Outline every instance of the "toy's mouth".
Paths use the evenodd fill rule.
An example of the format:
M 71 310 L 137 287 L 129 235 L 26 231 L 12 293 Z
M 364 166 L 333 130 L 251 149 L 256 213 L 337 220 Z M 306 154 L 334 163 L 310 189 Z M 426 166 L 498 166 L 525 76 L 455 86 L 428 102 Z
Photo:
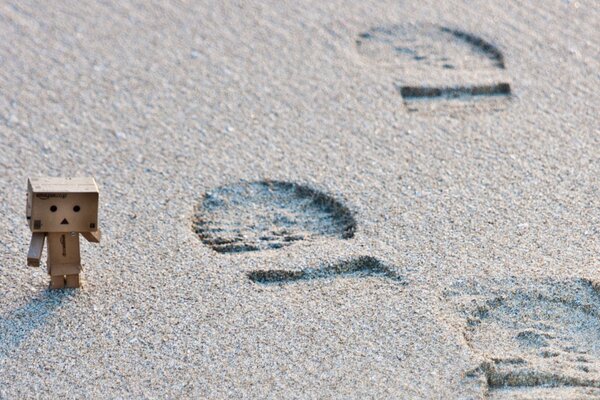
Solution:
M 69 223 L 65 217 L 60 224 L 63 225 L 68 225 Z

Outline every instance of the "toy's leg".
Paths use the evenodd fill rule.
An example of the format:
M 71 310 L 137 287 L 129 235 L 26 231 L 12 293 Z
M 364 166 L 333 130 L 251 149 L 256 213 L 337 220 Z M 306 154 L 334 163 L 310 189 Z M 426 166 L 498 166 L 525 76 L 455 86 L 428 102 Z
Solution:
M 69 288 L 76 288 L 80 287 L 79 274 L 69 274 L 71 275 L 66 275 L 66 287 Z
M 65 282 L 65 277 L 61 275 L 57 275 L 55 276 L 51 276 L 50 287 L 52 289 L 60 289 L 64 288 Z
M 79 234 L 66 233 L 49 233 L 47 237 L 48 241 L 48 272 L 51 276 L 53 284 L 52 288 L 62 288 L 65 284 L 65 274 L 66 276 L 66 287 L 75 288 L 79 288 L 79 273 L 81 270 L 79 247 Z M 55 276 L 62 278 L 62 285 L 55 287 L 54 286 Z M 56 284 L 58 285 L 58 278 L 56 278 Z

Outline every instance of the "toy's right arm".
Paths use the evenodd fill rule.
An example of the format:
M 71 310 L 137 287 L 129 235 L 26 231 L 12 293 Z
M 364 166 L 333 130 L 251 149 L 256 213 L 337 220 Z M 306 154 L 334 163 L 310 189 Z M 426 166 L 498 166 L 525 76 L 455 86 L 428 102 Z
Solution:
M 45 239 L 45 233 L 36 232 L 31 234 L 32 236 L 28 253 L 27 258 L 27 265 L 33 267 L 37 267 L 39 266 Z

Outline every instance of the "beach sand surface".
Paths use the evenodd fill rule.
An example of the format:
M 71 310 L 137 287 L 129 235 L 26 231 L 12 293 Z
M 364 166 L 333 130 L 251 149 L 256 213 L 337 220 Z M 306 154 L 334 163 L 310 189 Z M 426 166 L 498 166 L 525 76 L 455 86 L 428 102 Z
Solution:
M 496 2 L 478 1 L 264 1 L 260 2 L 158 1 L 6 1 L 0 3 L 0 340 L 0 398 L 434 398 L 455 399 L 600 398 L 600 10 L 594 1 Z M 25 266 L 30 235 L 24 215 L 28 176 L 94 176 L 100 188 L 100 245 L 82 242 L 82 289 L 49 292 L 44 260 L 38 269 Z

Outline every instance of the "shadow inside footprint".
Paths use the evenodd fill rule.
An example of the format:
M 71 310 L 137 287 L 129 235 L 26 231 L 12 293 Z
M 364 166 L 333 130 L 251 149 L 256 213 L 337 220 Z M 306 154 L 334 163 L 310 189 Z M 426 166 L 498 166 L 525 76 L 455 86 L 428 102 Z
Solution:
M 272 284 L 276 283 L 283 284 L 298 281 L 305 281 L 319 279 L 335 278 L 340 276 L 361 277 L 375 276 L 393 280 L 400 283 L 405 284 L 403 279 L 394 269 L 389 267 L 376 258 L 369 256 L 361 256 L 359 257 L 350 259 L 318 268 L 309 268 L 295 271 L 283 270 L 259 270 L 248 273 L 248 278 L 253 282 L 260 284 Z

